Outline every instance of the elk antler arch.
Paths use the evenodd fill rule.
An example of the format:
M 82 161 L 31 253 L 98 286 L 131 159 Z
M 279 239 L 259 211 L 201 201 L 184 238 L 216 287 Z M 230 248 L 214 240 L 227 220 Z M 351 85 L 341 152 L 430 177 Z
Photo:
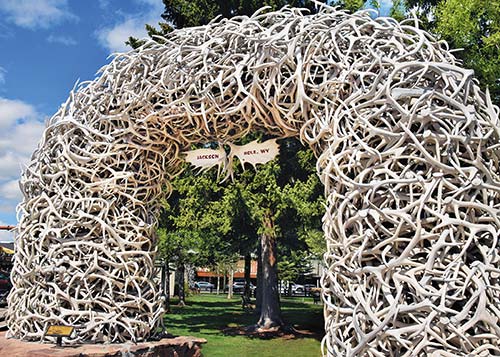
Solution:
M 162 301 L 153 279 L 155 247 L 154 230 L 164 180 L 178 169 L 180 152 L 197 142 L 236 140 L 250 131 L 261 131 L 277 136 L 298 136 L 318 153 L 318 172 L 324 184 L 327 203 L 324 226 L 328 249 L 325 258 L 327 269 L 322 279 L 326 335 L 323 341 L 324 353 L 334 356 L 439 355 L 498 352 L 500 306 L 499 275 L 499 141 L 498 110 L 474 82 L 472 71 L 461 69 L 445 45 L 417 27 L 388 18 L 372 18 L 365 12 L 350 14 L 323 6 L 317 14 L 309 15 L 297 8 L 220 20 L 205 26 L 176 30 L 158 43 L 148 42 L 138 50 L 116 55 L 95 80 L 81 85 L 50 120 L 41 141 L 20 181 L 24 197 L 20 212 L 8 323 L 12 337 L 42 340 L 47 324 L 70 324 L 82 327 L 74 342 L 140 340 L 147 338 L 162 318 Z

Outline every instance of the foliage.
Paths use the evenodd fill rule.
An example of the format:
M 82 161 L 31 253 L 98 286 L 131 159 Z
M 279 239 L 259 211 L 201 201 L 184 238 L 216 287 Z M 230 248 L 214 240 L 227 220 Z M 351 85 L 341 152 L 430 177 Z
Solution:
M 280 280 L 288 281 L 293 282 L 297 281 L 299 277 L 303 276 L 311 271 L 310 256 L 307 251 L 291 251 L 290 253 L 282 257 L 278 263 L 279 277 Z
M 494 102 L 498 104 L 500 99 L 500 0 L 404 0 L 401 13 L 407 17 L 417 16 L 422 28 L 435 34 L 439 39 L 446 40 L 452 49 L 463 49 L 454 53 L 463 63 L 464 67 L 473 69 L 483 88 L 488 87 Z
M 256 11 L 264 6 L 270 7 L 270 10 L 276 10 L 281 8 L 286 5 L 294 7 L 305 7 L 310 9 L 314 9 L 313 1 L 303 0 L 216 0 L 163 0 L 165 7 L 165 11 L 161 17 L 166 21 L 173 24 L 177 28 L 205 25 L 220 15 L 225 18 L 229 18 L 242 15 L 251 15 Z
M 265 6 L 271 11 L 277 10 L 286 5 L 293 7 L 307 8 L 311 11 L 315 11 L 316 5 L 310 0 L 163 0 L 165 7 L 165 11 L 161 16 L 165 21 L 165 23 L 158 23 L 159 30 L 150 25 L 146 25 L 146 29 L 149 37 L 161 42 L 161 37 L 165 36 L 175 28 L 191 27 L 204 25 L 219 17 L 228 18 L 245 15 L 250 16 L 258 10 Z M 140 47 L 145 41 L 130 36 L 126 44 L 134 48 Z
M 171 182 L 174 190 L 170 197 L 163 202 L 164 210 L 160 218 L 158 251 L 160 257 L 171 262 L 187 262 L 201 266 L 230 265 L 238 256 L 255 252 L 259 235 L 266 233 L 280 238 L 279 245 L 284 259 L 295 251 L 304 251 L 319 256 L 326 250 L 321 229 L 321 219 L 323 208 L 322 186 L 315 172 L 315 159 L 311 150 L 305 148 L 295 139 L 281 140 L 281 152 L 278 158 L 264 165 L 259 165 L 257 171 L 239 166 L 235 168 L 235 180 L 221 184 L 213 170 L 197 175 L 188 168 Z M 263 223 L 266 215 L 276 223 L 268 227 Z M 253 136 L 245 138 L 246 142 L 257 137 Z
M 336 5 L 351 12 L 354 12 L 360 9 L 365 5 L 365 1 L 363 0 L 337 0 L 332 2 L 333 5 Z
M 220 214 L 218 201 L 222 198 L 223 190 L 217 183 L 213 173 L 209 172 L 200 175 L 196 175 L 187 168 L 186 172 L 172 181 L 173 192 L 169 198 L 163 201 L 164 210 L 160 218 L 158 251 L 161 258 L 184 263 L 192 263 L 197 265 L 210 266 L 225 261 L 230 257 L 234 260 L 231 254 L 232 250 L 231 243 L 222 239 L 232 228 L 229 216 Z
M 483 86 L 488 86 L 495 102 L 500 103 L 500 0 L 446 0 L 439 3 L 436 9 L 436 31 L 441 37 L 449 42 L 452 47 L 465 49 L 457 54 L 464 62 L 465 66 L 474 69 L 478 78 Z
M 245 199 L 245 194 L 246 188 L 242 182 L 229 182 L 223 186 L 223 195 L 220 201 L 216 203 L 216 210 L 227 219 L 228 226 L 223 238 L 226 242 L 231 242 L 232 251 L 243 255 L 251 253 L 255 250 L 255 246 L 258 234 L 255 221 L 249 206 L 250 202 Z M 216 180 L 215 185 L 220 184 Z
M 394 18 L 399 21 L 400 21 L 404 20 L 406 16 L 405 17 L 406 9 L 403 0 L 393 0 L 392 3 L 393 4 L 389 11 L 389 16 Z
M 257 171 L 249 170 L 242 172 L 238 175 L 235 184 L 241 186 L 242 196 L 248 203 L 249 212 L 255 222 L 259 224 L 258 234 L 268 233 L 279 238 L 279 250 L 282 256 L 294 250 L 312 251 L 320 256 L 325 250 L 324 241 L 317 245 L 312 237 L 322 236 L 321 225 L 321 219 L 323 212 L 323 205 L 322 186 L 315 172 L 315 164 L 316 160 L 311 150 L 305 148 L 295 139 L 280 140 L 280 156 L 268 164 L 258 166 Z M 266 227 L 263 223 L 266 216 L 271 217 L 274 224 Z M 273 230 L 267 233 L 266 230 Z
M 406 17 L 413 17 L 415 16 L 419 19 L 420 27 L 426 30 L 431 31 L 435 28 L 435 22 L 436 18 L 435 13 L 435 9 L 437 5 L 441 0 L 403 0 L 403 6 L 406 11 Z
M 219 183 L 214 172 L 208 172 L 197 177 L 188 169 L 172 181 L 174 192 L 164 204 L 166 209 L 161 220 L 165 233 L 160 235 L 160 241 L 164 238 L 159 251 L 173 257 L 181 265 L 187 261 L 199 265 L 220 265 L 221 261 L 250 253 L 254 250 L 260 235 L 262 244 L 269 238 L 276 244 L 276 238 L 285 233 L 287 239 L 281 239 L 281 245 L 288 247 L 282 251 L 290 254 L 291 272 L 298 274 L 304 272 L 304 264 L 298 263 L 299 259 L 303 261 L 306 255 L 297 253 L 299 251 L 307 251 L 307 232 L 320 230 L 318 211 L 311 208 L 321 206 L 322 196 L 319 181 L 314 172 L 309 172 L 313 167 L 314 158 L 311 151 L 304 148 L 294 139 L 281 140 L 282 149 L 279 157 L 264 165 L 259 165 L 258 170 L 246 170 L 240 165 L 236 167 L 235 182 Z M 279 315 L 279 302 L 277 294 L 264 294 L 266 309 L 262 308 L 262 315 L 259 321 L 281 325 L 282 321 Z M 263 283 L 265 289 L 266 284 L 277 284 L 276 250 L 270 248 L 271 254 L 261 260 L 263 265 L 268 264 L 267 274 Z M 255 134 L 244 139 L 249 141 L 261 135 Z M 197 255 L 186 254 L 194 249 Z M 276 288 L 272 288 L 268 291 L 276 292 Z M 294 219 L 293 213 L 300 219 Z M 309 205 L 303 201 L 310 201 Z

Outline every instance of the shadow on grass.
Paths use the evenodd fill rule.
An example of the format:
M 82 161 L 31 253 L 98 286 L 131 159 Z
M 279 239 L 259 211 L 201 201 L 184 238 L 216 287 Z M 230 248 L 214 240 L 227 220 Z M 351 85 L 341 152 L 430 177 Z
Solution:
M 259 317 L 255 311 L 243 311 L 240 301 L 236 299 L 228 300 L 223 297 L 210 297 L 196 295 L 187 300 L 187 305 L 183 307 L 172 305 L 172 312 L 165 316 L 165 324 L 168 330 L 174 330 L 181 334 L 194 334 L 234 336 L 246 336 L 250 338 L 269 339 L 275 338 L 290 339 L 312 338 L 320 341 L 324 334 L 323 325 L 323 314 L 321 306 L 309 304 L 303 302 L 290 300 L 282 300 L 282 314 L 288 328 L 278 333 L 250 333 L 248 327 L 255 324 Z

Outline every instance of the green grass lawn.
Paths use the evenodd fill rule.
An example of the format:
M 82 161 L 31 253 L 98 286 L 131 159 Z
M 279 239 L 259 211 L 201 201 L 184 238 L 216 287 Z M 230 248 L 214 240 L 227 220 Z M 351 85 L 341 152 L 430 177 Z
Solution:
M 203 356 L 209 357 L 228 356 L 257 356 L 261 357 L 270 356 L 277 357 L 281 356 L 294 357 L 321 356 L 320 347 L 320 342 L 323 335 L 323 319 L 322 306 L 312 304 L 312 298 L 288 298 L 282 299 L 282 311 L 285 321 L 302 333 L 297 336 L 279 337 L 267 339 L 234 334 L 239 328 L 257 323 L 258 316 L 251 312 L 244 312 L 241 306 L 241 298 L 238 296 L 231 300 L 227 299 L 225 295 L 198 294 L 187 298 L 187 306 L 183 307 L 172 305 L 172 313 L 166 315 L 165 322 L 168 333 L 175 335 L 189 335 L 204 338 L 208 341 L 202 348 Z

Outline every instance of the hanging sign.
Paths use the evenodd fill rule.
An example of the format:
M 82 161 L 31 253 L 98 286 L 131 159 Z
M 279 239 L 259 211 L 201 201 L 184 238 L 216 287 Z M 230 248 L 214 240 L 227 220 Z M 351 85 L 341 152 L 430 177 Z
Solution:
M 247 144 L 239 146 L 231 143 L 226 143 L 230 148 L 230 152 L 228 156 L 222 145 L 217 149 L 198 149 L 185 152 L 185 160 L 197 168 L 201 168 L 201 170 L 206 170 L 212 167 L 217 166 L 222 167 L 227 173 L 226 177 L 232 176 L 233 170 L 233 158 L 237 157 L 243 166 L 248 163 L 255 167 L 258 164 L 263 164 L 268 162 L 275 158 L 279 153 L 279 146 L 275 138 L 259 144 L 257 140 Z
M 221 147 L 218 149 L 199 149 L 185 152 L 186 155 L 185 160 L 190 163 L 197 168 L 201 168 L 203 170 L 208 169 L 214 166 L 226 166 L 226 158 L 227 158 L 225 150 Z
M 239 159 L 243 167 L 246 163 L 250 163 L 254 167 L 258 164 L 263 164 L 268 162 L 274 159 L 279 153 L 279 146 L 276 141 L 276 139 L 272 139 L 266 141 L 262 143 L 258 143 L 257 140 L 241 146 L 234 145 L 230 143 L 228 144 L 231 149 L 230 155 L 230 160 L 235 156 Z

